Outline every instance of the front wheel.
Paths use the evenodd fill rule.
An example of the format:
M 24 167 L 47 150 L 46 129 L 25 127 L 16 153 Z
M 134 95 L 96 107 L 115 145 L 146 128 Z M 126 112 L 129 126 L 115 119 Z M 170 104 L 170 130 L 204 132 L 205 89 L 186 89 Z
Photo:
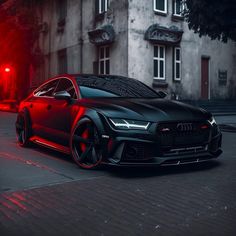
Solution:
M 90 120 L 88 119 L 84 119 L 77 124 L 72 133 L 71 140 L 71 148 L 72 156 L 75 162 L 81 167 L 87 169 L 93 169 L 97 168 L 100 164 L 102 160 L 102 146 L 101 141 L 98 130 L 94 123 Z

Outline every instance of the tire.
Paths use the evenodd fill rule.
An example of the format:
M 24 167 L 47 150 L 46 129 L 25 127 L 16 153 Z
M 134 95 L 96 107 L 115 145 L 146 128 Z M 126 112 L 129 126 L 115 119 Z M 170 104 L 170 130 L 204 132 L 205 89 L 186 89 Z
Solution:
M 76 164 L 85 169 L 95 169 L 99 167 L 101 163 L 102 159 L 102 148 L 101 139 L 97 128 L 93 122 L 89 119 L 85 118 L 78 123 L 73 130 L 71 137 L 71 151 L 73 159 L 76 163 Z
M 22 147 L 26 147 L 30 146 L 30 138 L 31 134 L 30 121 L 29 116 L 27 110 L 23 110 L 25 111 L 20 112 L 17 117 L 16 125 L 16 129 L 17 143 Z

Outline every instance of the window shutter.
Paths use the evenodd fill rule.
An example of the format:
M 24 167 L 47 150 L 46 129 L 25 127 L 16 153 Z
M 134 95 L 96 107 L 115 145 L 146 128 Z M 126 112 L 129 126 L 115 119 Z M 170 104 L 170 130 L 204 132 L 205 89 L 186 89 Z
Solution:
M 95 0 L 95 15 L 98 15 L 99 13 L 99 0 Z
M 100 74 L 99 73 L 98 65 L 99 65 L 98 61 L 94 61 L 93 64 L 93 73 L 96 75 Z

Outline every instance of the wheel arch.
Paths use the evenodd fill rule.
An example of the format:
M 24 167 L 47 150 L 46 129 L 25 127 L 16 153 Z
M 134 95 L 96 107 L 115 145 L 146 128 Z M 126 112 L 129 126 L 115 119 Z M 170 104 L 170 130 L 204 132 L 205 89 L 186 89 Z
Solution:
M 74 122 L 73 123 L 71 130 L 71 134 L 72 134 L 75 128 L 78 124 L 78 123 L 82 122 L 87 119 L 90 119 L 88 120 L 92 121 L 99 131 L 100 134 L 104 134 L 106 132 L 105 129 L 104 120 L 102 114 L 98 112 L 95 110 L 90 109 L 86 109 L 82 115 L 80 114 L 78 114 Z
M 100 113 L 95 110 L 89 109 L 87 109 L 82 116 L 78 115 L 75 120 L 72 126 L 70 134 L 70 150 L 72 150 L 72 143 L 73 135 L 78 126 L 84 122 L 88 121 L 89 120 L 94 123 L 94 124 L 98 130 L 98 132 L 100 136 L 101 142 L 102 147 L 103 145 L 103 160 L 106 159 L 107 153 L 107 139 L 103 139 L 105 138 L 101 137 L 105 134 L 107 134 L 106 128 L 104 122 L 106 122 L 104 116 Z

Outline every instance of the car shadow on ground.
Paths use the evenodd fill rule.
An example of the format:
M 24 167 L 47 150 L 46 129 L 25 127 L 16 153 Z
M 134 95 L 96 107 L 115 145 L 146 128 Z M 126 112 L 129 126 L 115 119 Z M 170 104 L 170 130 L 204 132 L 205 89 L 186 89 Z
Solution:
M 30 148 L 31 148 L 36 151 L 44 155 L 46 155 L 51 158 L 57 159 L 61 161 L 69 162 L 73 163 L 74 162 L 71 156 L 67 154 L 65 154 L 61 152 L 51 149 L 50 149 L 46 147 L 35 144 L 32 144 Z
M 208 171 L 219 167 L 223 164 L 220 162 L 215 160 L 213 161 L 209 161 L 200 163 L 188 164 L 176 166 L 166 166 L 140 167 L 131 167 L 113 166 L 109 166 L 103 167 L 110 175 L 122 178 L 142 178 L 156 176 L 173 175 L 187 173 L 191 172 Z

